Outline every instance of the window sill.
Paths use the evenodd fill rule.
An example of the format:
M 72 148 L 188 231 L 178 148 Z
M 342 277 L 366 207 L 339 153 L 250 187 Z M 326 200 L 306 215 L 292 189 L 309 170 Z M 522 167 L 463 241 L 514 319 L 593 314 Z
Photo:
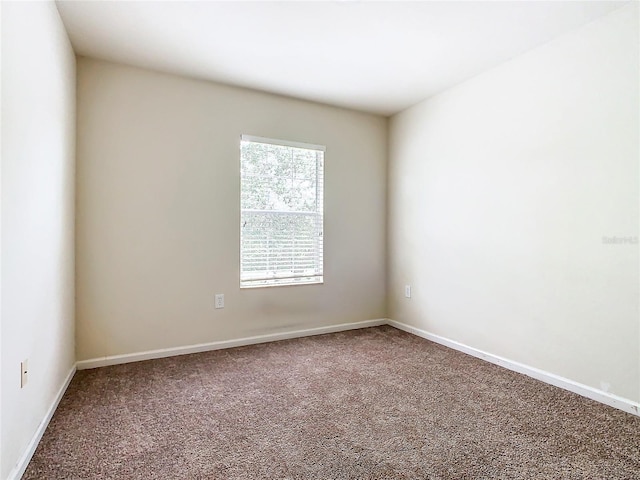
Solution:
M 240 283 L 240 288 L 243 289 L 266 288 L 271 287 L 294 286 L 316 285 L 320 285 L 324 283 L 323 277 L 313 277 L 315 278 L 306 281 L 302 279 L 293 280 L 291 279 L 284 279 L 280 281 L 274 280 L 250 281 L 244 281 Z

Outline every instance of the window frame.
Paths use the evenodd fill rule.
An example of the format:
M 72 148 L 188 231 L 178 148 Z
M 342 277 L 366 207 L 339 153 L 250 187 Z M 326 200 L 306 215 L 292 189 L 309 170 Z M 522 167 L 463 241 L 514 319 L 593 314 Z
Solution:
M 239 181 L 240 185 L 239 191 L 240 195 L 240 216 L 238 224 L 240 228 L 239 255 L 239 283 L 241 289 L 265 288 L 284 286 L 319 285 L 324 284 L 324 176 L 326 147 L 322 145 L 243 134 L 240 136 L 239 151 L 240 175 Z M 254 209 L 242 209 L 243 181 L 242 169 L 243 165 L 242 147 L 243 142 L 250 142 L 276 146 L 295 148 L 319 152 L 323 153 L 320 166 L 321 170 L 320 175 L 316 174 L 316 203 L 317 207 L 315 212 L 307 212 L 307 214 L 320 215 L 320 223 L 319 230 L 321 237 L 321 248 L 316 247 L 315 258 L 319 260 L 319 268 L 311 275 L 275 276 L 271 278 L 259 278 L 255 279 L 243 278 L 243 213 Z M 280 212 L 272 210 L 283 215 L 287 215 L 303 212 L 290 212 L 284 211 Z M 317 190 L 320 185 L 321 190 Z

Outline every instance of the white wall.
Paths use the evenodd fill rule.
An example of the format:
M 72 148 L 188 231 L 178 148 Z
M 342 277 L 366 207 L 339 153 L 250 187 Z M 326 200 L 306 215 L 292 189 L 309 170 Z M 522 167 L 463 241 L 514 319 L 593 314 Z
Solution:
M 77 354 L 81 360 L 385 317 L 386 118 L 89 59 L 78 59 Z M 239 140 L 242 133 L 325 145 L 325 285 L 316 285 L 239 290 Z M 215 293 L 225 293 L 226 306 L 222 311 L 213 308 Z
M 6 478 L 19 460 L 75 363 L 74 344 L 74 183 L 75 105 L 75 57 L 53 2 L 4 2 L 2 6 L 2 174 L 1 240 L 2 398 L 1 454 L 0 478 Z M 20 389 L 20 361 L 27 358 L 30 366 L 29 381 L 25 388 Z
M 639 193 L 638 182 L 639 138 L 638 3 L 631 4 L 394 116 L 390 122 L 389 197 L 389 311 L 391 318 L 444 337 L 636 401 L 640 401 L 640 358 L 638 244 L 603 244 L 603 236 L 638 236 Z M 412 299 L 404 298 L 404 284 L 413 285 Z

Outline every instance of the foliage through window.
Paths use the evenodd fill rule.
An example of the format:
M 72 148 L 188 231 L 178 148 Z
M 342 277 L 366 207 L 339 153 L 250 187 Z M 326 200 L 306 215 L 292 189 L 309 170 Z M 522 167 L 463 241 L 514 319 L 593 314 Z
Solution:
M 324 146 L 319 146 L 243 135 L 241 141 L 241 287 L 250 287 L 323 283 L 323 192 Z

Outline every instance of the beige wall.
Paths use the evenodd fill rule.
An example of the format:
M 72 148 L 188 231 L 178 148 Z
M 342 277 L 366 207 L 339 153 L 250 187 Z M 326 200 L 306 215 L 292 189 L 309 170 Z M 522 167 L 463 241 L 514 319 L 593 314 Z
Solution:
M 635 401 L 640 401 L 640 360 L 638 244 L 603 245 L 603 236 L 638 236 L 639 190 L 638 3 L 618 10 L 393 117 L 390 122 L 389 197 L 389 313 L 393 319 L 491 353 L 514 360 Z M 413 285 L 412 299 L 404 298 L 404 284 Z
M 2 2 L 2 114 L 1 242 L 1 327 L 2 333 L 1 366 L 2 382 L 1 413 L 2 421 L 0 478 L 6 478 L 18 462 L 75 363 L 74 342 L 74 200 L 75 58 L 53 2 Z M 25 388 L 20 389 L 20 361 L 29 358 L 29 380 Z
M 386 118 L 89 59 L 81 57 L 78 63 L 77 274 L 77 356 L 81 360 L 385 317 Z M 325 145 L 325 285 L 239 289 L 239 135 L 246 134 Z M 220 311 L 213 309 L 215 293 L 225 293 L 226 307 Z

